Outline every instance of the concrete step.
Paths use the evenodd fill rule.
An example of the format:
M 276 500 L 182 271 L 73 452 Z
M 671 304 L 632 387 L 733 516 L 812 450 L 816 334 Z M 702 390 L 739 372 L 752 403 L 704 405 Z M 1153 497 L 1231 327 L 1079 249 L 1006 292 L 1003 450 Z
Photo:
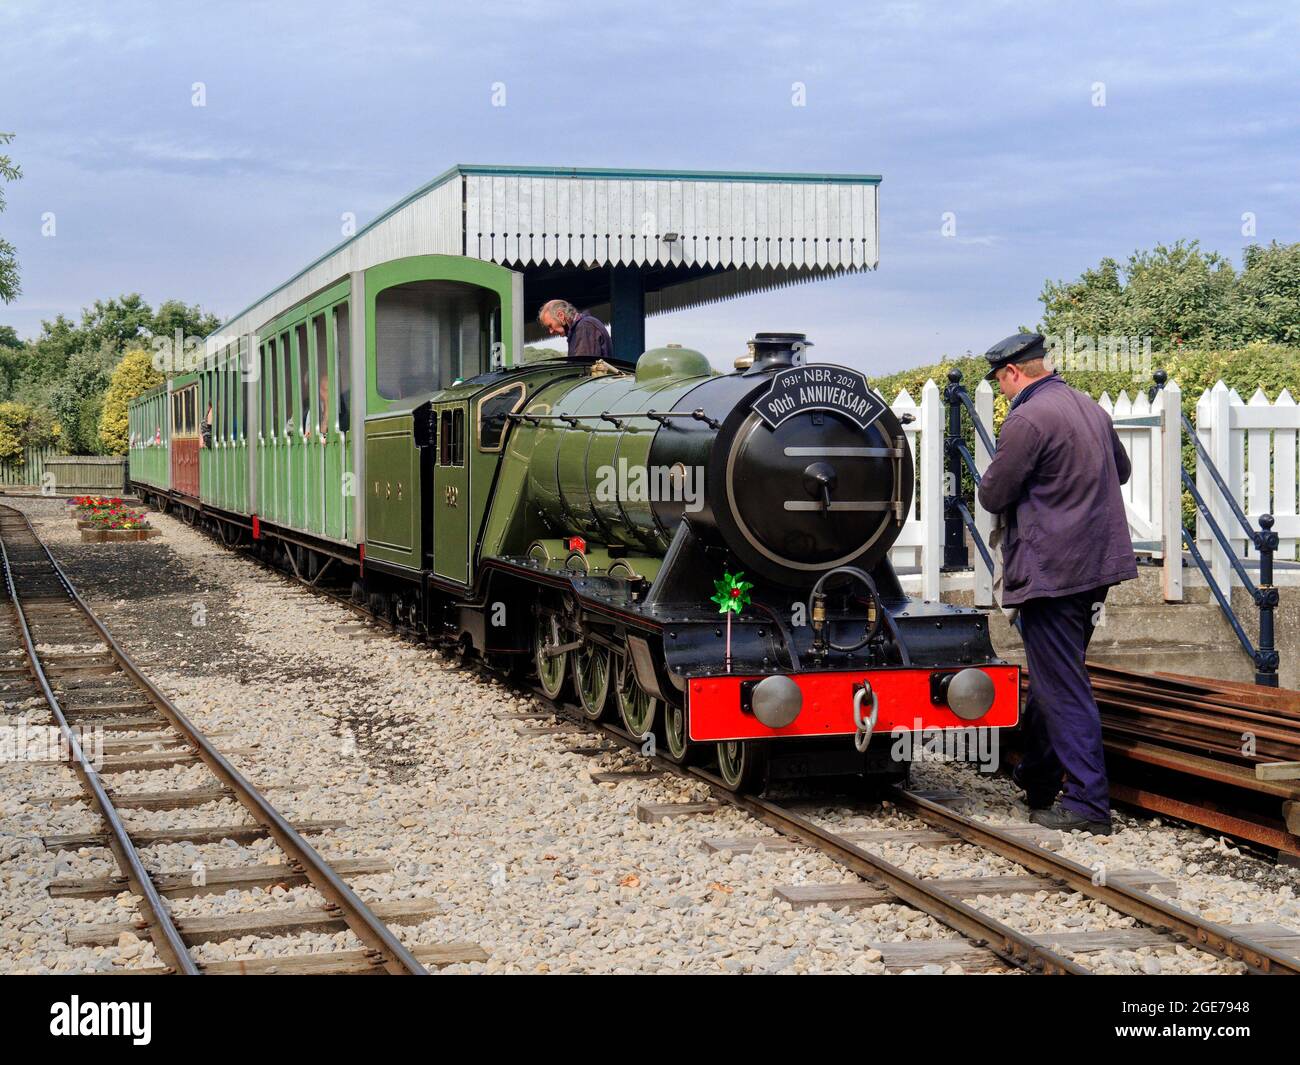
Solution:
M 1209 652 L 1196 648 L 1173 651 L 1167 649 L 1155 650 L 1142 649 L 1095 652 L 1090 649 L 1087 657 L 1088 663 L 1110 666 L 1139 673 L 1165 672 L 1192 677 L 1209 677 L 1226 680 L 1253 682 L 1255 677 L 1253 664 L 1238 645 L 1230 650 Z M 1283 658 L 1279 676 L 1283 687 L 1295 687 L 1300 666 Z M 1027 665 L 1022 649 L 1017 648 L 998 653 L 1008 661 L 1021 666 Z
M 1108 605 L 1164 605 L 1162 571 L 1159 567 L 1139 566 L 1136 580 L 1124 582 L 1112 588 L 1107 599 Z M 1201 604 L 1216 605 L 1208 587 L 1200 582 L 1199 574 L 1194 570 L 1184 570 L 1183 604 Z M 963 586 L 944 590 L 942 600 L 957 605 L 972 605 L 974 596 L 968 580 L 961 582 Z
M 1112 604 L 1108 597 L 1102 623 L 1095 630 L 1090 647 L 1093 652 L 1103 653 L 1139 650 L 1170 652 L 1193 651 L 1214 655 L 1240 648 L 1236 638 L 1217 605 L 1192 603 L 1153 605 Z M 999 610 L 990 614 L 990 635 L 996 649 L 1011 651 L 1021 647 L 1019 634 Z

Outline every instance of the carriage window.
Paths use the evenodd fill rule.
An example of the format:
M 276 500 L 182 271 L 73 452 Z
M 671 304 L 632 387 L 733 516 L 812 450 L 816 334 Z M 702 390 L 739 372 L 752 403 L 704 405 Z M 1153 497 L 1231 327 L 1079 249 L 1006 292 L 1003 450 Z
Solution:
M 440 444 L 440 465 L 445 466 L 464 466 L 464 412 L 463 407 L 441 411 L 439 440 Z
M 269 394 L 268 355 L 268 348 L 265 343 L 259 346 L 258 359 L 258 388 L 259 436 L 263 438 L 270 435 L 268 426 Z
M 324 433 L 329 427 L 327 415 L 329 404 L 329 369 L 325 322 L 324 315 L 317 315 L 312 323 L 315 348 L 317 424 Z
M 294 420 L 294 399 L 292 349 L 290 343 L 290 334 L 286 332 L 280 335 L 280 350 L 283 385 L 283 422 L 286 436 L 292 431 Z
M 233 400 L 235 395 L 230 369 L 233 348 L 226 347 L 220 367 L 222 396 L 223 404 L 220 413 L 223 439 L 230 442 L 233 438 L 234 410 Z
M 454 381 L 478 375 L 489 364 L 490 346 L 499 329 L 500 301 L 495 293 L 480 287 L 457 282 L 428 280 L 396 285 L 379 293 L 376 300 L 377 391 L 386 399 L 399 399 L 450 386 Z
M 516 409 L 525 396 L 525 385 L 519 383 L 486 398 L 479 404 L 479 448 L 484 451 L 495 451 L 500 450 L 508 422 L 507 415 Z
M 280 423 L 279 379 L 277 356 L 277 344 L 274 340 L 268 343 L 268 355 L 269 387 L 271 406 L 271 416 L 267 428 L 267 436 L 277 437 L 281 434 Z
M 295 327 L 295 338 L 298 355 L 297 359 L 299 382 L 299 394 L 300 400 L 298 411 L 302 432 L 306 435 L 310 429 L 312 405 L 311 394 L 311 369 L 306 324 L 302 323 Z
M 239 418 L 239 425 L 237 431 L 242 431 L 246 437 L 248 425 L 248 413 L 249 395 L 254 378 L 251 372 L 254 366 L 254 358 L 251 340 L 247 338 L 241 340 L 240 358 L 236 368 L 237 379 L 240 391 Z
M 334 308 L 334 320 L 339 402 L 338 411 L 338 428 L 345 433 L 349 430 L 351 383 L 350 356 L 350 329 L 349 306 L 346 302 Z

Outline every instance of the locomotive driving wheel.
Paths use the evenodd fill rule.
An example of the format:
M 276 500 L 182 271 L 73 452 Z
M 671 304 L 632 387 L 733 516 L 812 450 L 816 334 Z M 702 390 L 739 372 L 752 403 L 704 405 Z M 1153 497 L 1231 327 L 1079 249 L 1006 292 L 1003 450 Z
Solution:
M 755 741 L 725 741 L 717 743 L 717 755 L 719 774 L 728 790 L 739 792 L 761 791 L 765 783 L 767 767 L 767 749 L 763 743 Z
M 659 718 L 660 723 L 659 731 L 662 742 L 660 753 L 670 761 L 676 764 L 687 764 L 693 752 L 688 736 L 686 711 L 685 707 L 669 701 L 664 706 Z
M 565 643 L 564 634 L 557 615 L 548 611 L 539 611 L 536 617 L 533 636 L 535 665 L 540 685 L 545 695 L 552 700 L 558 698 L 562 691 L 566 680 L 568 655 L 564 652 L 554 653 L 546 649 Z
M 620 718 L 627 731 L 638 741 L 644 740 L 653 730 L 659 702 L 648 694 L 638 682 L 634 668 L 626 652 L 617 656 L 617 673 L 616 696 Z
M 599 720 L 605 712 L 611 685 L 611 653 L 608 649 L 585 640 L 572 654 L 575 685 L 584 717 L 592 721 Z

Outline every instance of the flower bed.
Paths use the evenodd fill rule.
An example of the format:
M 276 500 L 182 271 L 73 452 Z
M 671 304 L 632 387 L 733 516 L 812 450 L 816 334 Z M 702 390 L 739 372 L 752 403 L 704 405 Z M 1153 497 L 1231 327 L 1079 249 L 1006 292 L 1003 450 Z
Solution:
M 152 528 L 143 512 L 126 507 L 119 497 L 74 497 L 69 501 L 74 507 L 74 512 L 83 542 L 103 542 L 144 540 L 161 534 Z
M 84 496 L 78 496 L 69 498 L 68 504 L 74 508 L 74 513 L 81 518 L 101 510 L 112 509 L 121 509 L 124 501 L 118 497 Z

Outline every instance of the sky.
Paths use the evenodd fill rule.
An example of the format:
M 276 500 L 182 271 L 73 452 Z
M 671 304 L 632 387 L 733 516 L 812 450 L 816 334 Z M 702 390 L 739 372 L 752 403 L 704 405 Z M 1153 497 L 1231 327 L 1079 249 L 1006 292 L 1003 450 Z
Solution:
M 806 331 L 818 356 L 879 374 L 986 347 L 1040 317 L 1042 285 L 1157 243 L 1191 238 L 1239 263 L 1245 244 L 1300 239 L 1300 4 L 1243 2 L 1009 3 L 624 2 L 328 3 L 88 3 L 0 0 L 0 130 L 17 134 L 6 150 L 24 171 L 7 189 L 0 234 L 17 247 L 24 291 L 0 316 L 30 338 L 45 319 L 124 292 L 196 302 L 222 317 L 234 314 L 340 240 L 340 216 L 351 211 L 361 225 L 454 163 L 881 174 L 879 269 L 649 319 L 646 342 L 695 346 L 725 366 L 756 330 Z M 493 83 L 505 84 L 506 107 L 493 106 Z

